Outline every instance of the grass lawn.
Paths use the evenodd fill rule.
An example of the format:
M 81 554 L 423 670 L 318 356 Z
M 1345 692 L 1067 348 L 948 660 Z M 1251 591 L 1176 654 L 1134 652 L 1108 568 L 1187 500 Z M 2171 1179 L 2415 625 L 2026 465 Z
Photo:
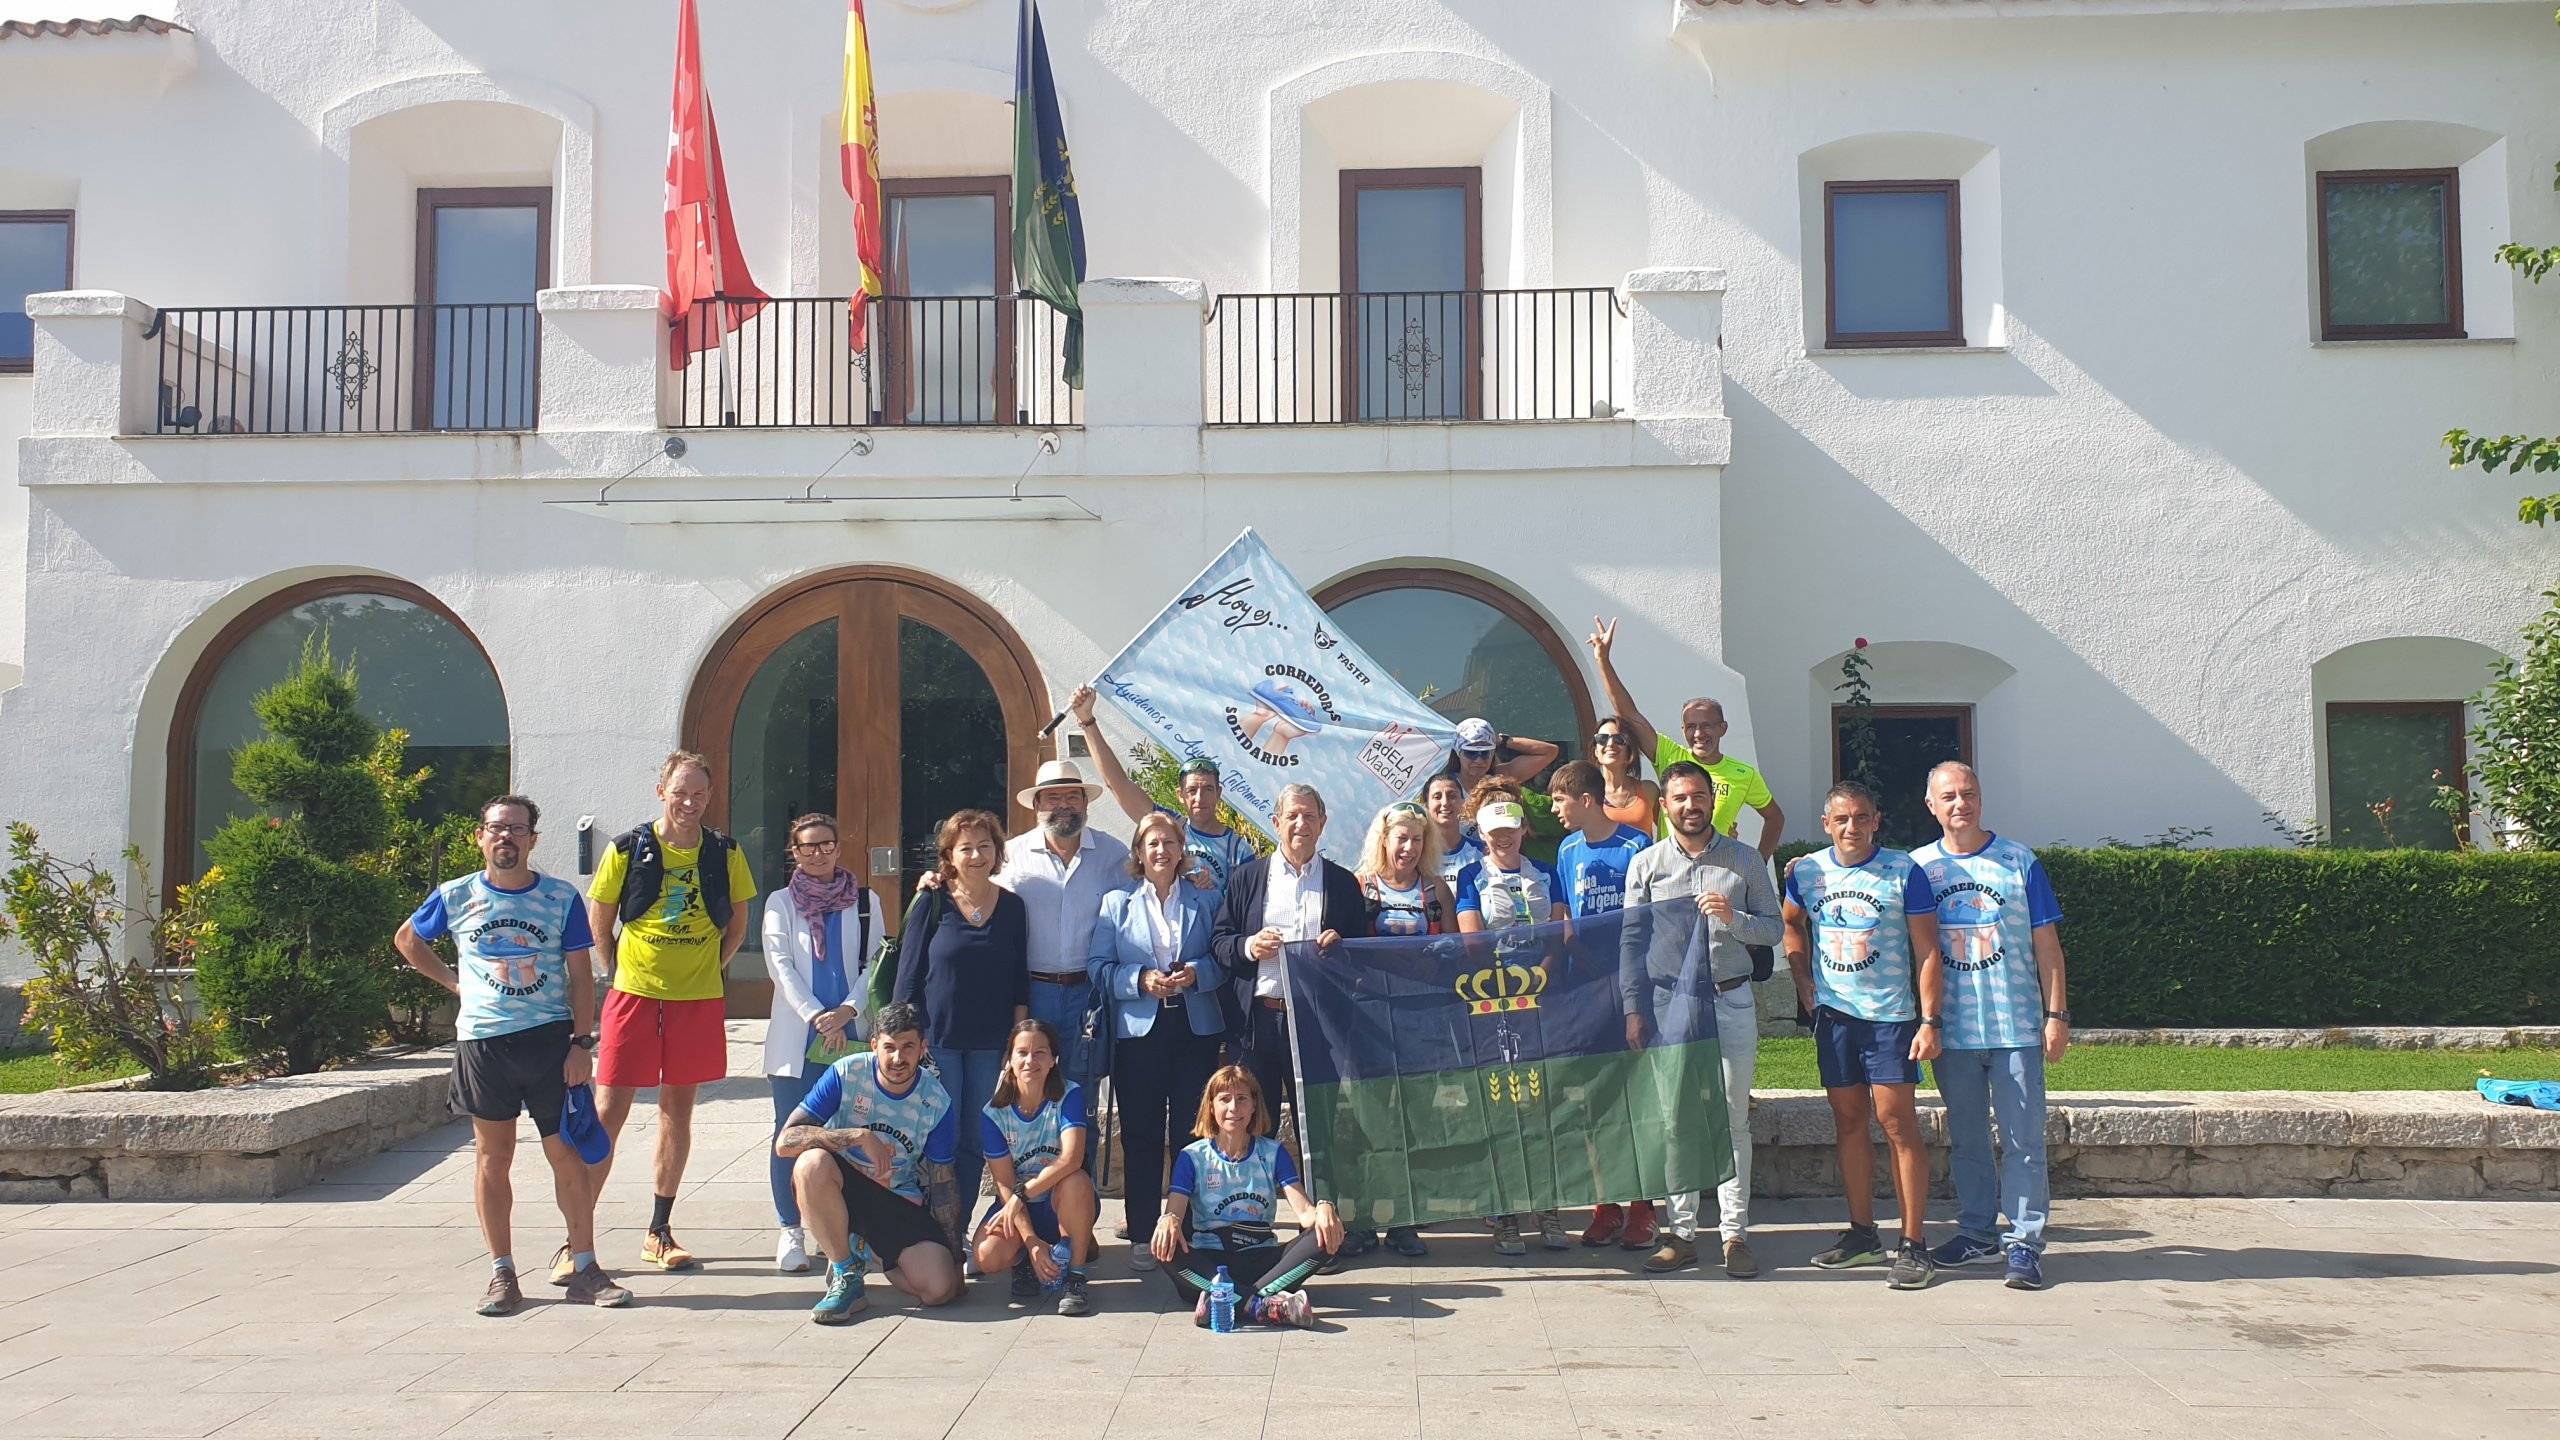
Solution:
M 69 1070 L 50 1049 L 42 1046 L 20 1046 L 0 1047 L 0 1094 L 27 1094 L 114 1079 L 140 1072 L 140 1067 L 128 1064 L 98 1072 Z
M 2060 1064 L 2048 1068 L 2047 1085 L 2053 1091 L 2468 1090 L 2483 1070 L 2505 1079 L 2560 1079 L 2560 1049 L 2386 1051 L 2348 1048 L 2265 1050 L 2176 1046 L 2074 1046 Z M 1810 1089 L 1820 1087 L 1812 1041 L 1805 1037 L 1763 1038 L 1758 1051 L 1755 1086 L 1765 1089 Z

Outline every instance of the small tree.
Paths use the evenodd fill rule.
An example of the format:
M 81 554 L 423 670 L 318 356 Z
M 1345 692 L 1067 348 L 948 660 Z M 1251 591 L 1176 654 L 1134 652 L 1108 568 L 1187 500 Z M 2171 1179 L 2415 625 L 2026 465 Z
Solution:
M 1842 780 L 1858 782 L 1872 791 L 1880 791 L 1881 750 L 1875 722 L 1869 673 L 1874 664 L 1864 653 L 1869 643 L 1865 637 L 1857 637 L 1838 668 L 1843 680 L 1832 688 L 1844 694 L 1839 725 Z
M 58 1055 L 74 1069 L 100 1070 L 127 1059 L 143 1069 L 151 1089 L 194 1090 L 210 1084 L 221 1032 L 188 1003 L 175 973 L 190 963 L 201 925 L 194 888 L 180 887 L 177 904 L 163 912 L 122 899 L 114 875 L 89 861 L 72 864 L 44 850 L 35 829 L 22 822 L 8 826 L 11 867 L 5 877 L 5 918 L 0 918 L 0 937 L 13 937 L 31 951 L 39 973 L 25 988 L 30 1024 L 47 1033 Z M 148 870 L 137 846 L 123 852 L 140 894 L 150 894 Z
M 249 1053 L 277 1055 L 290 1073 L 306 1073 L 363 1052 L 384 1025 L 389 938 L 405 913 L 404 901 L 376 855 L 389 840 L 394 814 L 373 763 L 381 737 L 378 727 L 356 709 L 356 671 L 333 662 L 325 632 L 307 641 L 296 669 L 253 702 L 267 735 L 241 748 L 232 767 L 235 786 L 270 812 L 229 821 L 207 844 L 219 880 L 205 887 L 208 930 L 197 952 L 199 990 Z
M 387 877 L 397 898 L 414 901 L 448 879 L 483 868 L 483 860 L 473 842 L 473 816 L 461 813 L 426 822 L 409 814 L 432 770 L 406 768 L 406 731 L 383 731 L 365 765 L 381 785 L 392 818 L 384 847 L 355 861 L 358 867 Z M 389 1034 L 406 1045 L 431 1043 L 439 1039 L 436 1017 L 452 1004 L 452 994 L 402 961 L 387 945 L 381 950 Z M 450 966 L 457 960 L 449 936 L 432 945 Z
M 2501 660 L 2490 688 L 2474 698 L 2482 719 L 2470 733 L 2469 772 L 2478 785 L 2478 798 L 2519 848 L 2560 852 L 2560 588 L 2544 592 L 2551 606 L 2525 628 L 2523 660 Z

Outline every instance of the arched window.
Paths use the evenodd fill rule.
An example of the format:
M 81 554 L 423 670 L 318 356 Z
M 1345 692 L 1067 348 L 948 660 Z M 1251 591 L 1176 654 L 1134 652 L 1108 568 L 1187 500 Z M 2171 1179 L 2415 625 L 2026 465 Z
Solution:
M 449 609 L 416 586 L 386 577 L 334 577 L 293 586 L 252 606 L 218 632 L 181 691 L 171 732 L 163 885 L 173 885 L 203 873 L 206 841 L 225 821 L 256 808 L 231 782 L 235 750 L 263 732 L 251 708 L 256 696 L 285 677 L 310 637 L 326 629 L 333 657 L 356 665 L 362 711 L 380 725 L 409 732 L 408 764 L 432 770 L 415 807 L 422 818 L 456 813 L 508 788 L 509 733 L 505 703 L 496 673 L 482 647 Z
M 1482 715 L 1504 733 L 1555 741 L 1567 760 L 1584 756 L 1595 715 L 1572 651 L 1533 609 L 1503 589 L 1467 574 L 1441 569 L 1406 567 L 1360 573 L 1324 587 L 1315 598 L 1353 638 L 1412 694 L 1453 721 Z

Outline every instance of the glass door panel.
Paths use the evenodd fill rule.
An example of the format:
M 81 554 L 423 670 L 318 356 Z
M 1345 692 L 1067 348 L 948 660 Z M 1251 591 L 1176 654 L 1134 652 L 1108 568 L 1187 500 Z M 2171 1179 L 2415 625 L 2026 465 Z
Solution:
M 840 812 L 838 620 L 828 618 L 791 635 L 766 658 L 749 680 L 738 704 L 731 743 L 729 827 L 748 861 L 761 893 L 786 883 L 792 867 L 787 827 L 791 819 L 810 812 Z M 743 950 L 759 950 L 761 925 L 750 925 Z M 839 836 L 844 845 L 859 844 L 858 832 Z M 848 855 L 845 861 L 860 869 L 860 856 Z
M 961 192 L 892 193 L 889 198 L 889 286 L 901 299 L 891 306 L 885 331 L 890 350 L 888 405 L 903 424 L 1005 424 L 998 397 L 1010 394 L 1007 337 L 1011 328 L 1010 277 L 1002 198 L 992 187 Z M 916 182 L 940 185 L 977 184 L 981 182 Z
M 1002 706 L 992 683 L 970 654 L 941 630 L 903 615 L 898 622 L 900 834 L 905 837 L 903 878 L 908 886 L 936 861 L 932 837 L 941 821 L 962 808 L 980 808 L 1007 817 L 1009 754 Z
M 420 391 L 430 429 L 531 429 L 535 414 L 537 344 L 534 302 L 548 275 L 548 191 L 421 191 L 418 301 L 432 308 L 420 319 Z
M 1473 308 L 1479 280 L 1474 235 L 1479 205 L 1473 171 L 1381 174 L 1345 173 L 1345 300 L 1353 340 L 1354 414 L 1361 419 L 1464 418 L 1471 410 L 1476 345 Z

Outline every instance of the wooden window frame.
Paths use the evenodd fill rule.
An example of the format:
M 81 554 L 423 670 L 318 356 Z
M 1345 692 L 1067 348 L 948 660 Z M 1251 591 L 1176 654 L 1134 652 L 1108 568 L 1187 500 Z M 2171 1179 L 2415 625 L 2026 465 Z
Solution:
M 1472 296 L 1483 292 L 1483 170 L 1474 166 L 1357 169 L 1338 171 L 1339 290 L 1343 312 L 1339 332 L 1343 338 L 1341 416 L 1356 424 L 1368 419 L 1360 411 L 1359 339 L 1358 268 L 1358 196 L 1364 190 L 1457 188 L 1463 192 L 1464 228 L 1463 293 Z M 1461 302 L 1463 413 L 1446 419 L 1479 419 L 1482 412 L 1482 328 L 1475 301 Z
M 894 227 L 889 216 L 901 198 L 987 195 L 993 199 L 996 317 L 996 351 L 990 410 L 985 425 L 1021 424 L 1015 388 L 1015 281 L 1011 211 L 1013 181 L 1009 175 L 972 176 L 883 179 L 882 186 L 884 240 L 883 263 L 890 266 L 889 278 L 898 274 L 895 258 L 886 253 Z M 880 328 L 886 382 L 881 388 L 886 414 L 902 417 L 914 396 L 915 359 L 906 353 L 903 328 L 891 323 Z M 911 299 L 894 293 L 882 298 Z
M 0 225 L 29 224 L 62 224 L 65 235 L 61 289 L 72 288 L 76 262 L 76 222 L 74 210 L 0 210 Z M 32 334 L 27 357 L 0 357 L 0 375 L 33 373 Z
M 416 231 L 413 283 L 414 304 L 418 307 L 415 370 L 411 385 L 414 427 L 421 430 L 433 428 L 435 349 L 434 297 L 436 212 L 449 208 L 534 208 L 536 212 L 536 292 L 551 286 L 552 270 L 554 188 L 549 186 L 513 187 L 421 187 L 415 191 Z M 540 414 L 539 363 L 534 364 L 529 399 L 533 417 Z
M 2449 718 L 2451 772 L 2455 787 L 2465 798 L 2463 826 L 2469 825 L 2470 797 L 2468 782 L 2467 701 L 2458 700 L 2325 701 L 2322 715 L 2320 797 L 2329 814 L 2328 827 L 2334 833 L 2337 823 L 2329 769 L 2334 761 L 2329 742 L 2329 728 L 2338 715 L 2423 715 Z
M 1831 181 L 1824 183 L 1823 206 L 1825 345 L 1832 349 L 1875 349 L 1965 346 L 1960 201 L 1961 181 L 1954 179 Z M 1838 272 L 1834 219 L 1836 195 L 1910 192 L 1946 195 L 1947 299 L 1948 329 L 1937 331 L 1843 333 L 1838 326 L 1837 282 Z
M 2322 340 L 2467 339 L 2464 319 L 2458 169 L 2432 168 L 2323 171 L 2316 175 L 2315 200 L 2319 274 L 2320 334 Z M 2327 199 L 2333 188 L 2386 182 L 2442 183 L 2445 232 L 2443 264 L 2447 320 L 2427 325 L 2338 325 L 2331 320 L 2330 243 Z
M 167 738 L 160 882 L 162 904 L 175 905 L 178 885 L 192 882 L 196 769 L 195 740 L 202 709 L 214 681 L 239 645 L 265 624 L 309 602 L 345 595 L 376 595 L 416 605 L 446 621 L 471 643 L 499 685 L 502 712 L 508 715 L 512 773 L 512 709 L 507 706 L 504 679 L 477 634 L 453 610 L 428 591 L 408 581 L 377 575 L 343 575 L 303 581 L 263 598 L 223 625 L 193 663 L 177 698 Z
M 1578 733 L 1571 737 L 1533 737 L 1554 740 L 1579 758 L 1588 758 L 1588 741 L 1600 717 L 1595 710 L 1576 655 L 1543 616 L 1504 588 L 1464 572 L 1425 566 L 1399 566 L 1367 571 L 1330 582 L 1314 594 L 1318 607 L 1325 610 L 1376 593 L 1409 589 L 1428 589 L 1461 595 L 1487 604 L 1525 629 L 1545 652 L 1565 682 L 1578 723 Z
M 1957 723 L 1959 753 L 1956 759 L 1967 766 L 1976 766 L 1974 735 L 1974 705 L 1970 703 L 1945 703 L 1941 704 L 1874 704 L 1867 709 L 1873 719 L 1934 720 L 1954 719 Z M 1845 778 L 1845 758 L 1841 726 L 1843 720 L 1852 707 L 1836 703 L 1831 706 L 1830 733 L 1833 784 Z

